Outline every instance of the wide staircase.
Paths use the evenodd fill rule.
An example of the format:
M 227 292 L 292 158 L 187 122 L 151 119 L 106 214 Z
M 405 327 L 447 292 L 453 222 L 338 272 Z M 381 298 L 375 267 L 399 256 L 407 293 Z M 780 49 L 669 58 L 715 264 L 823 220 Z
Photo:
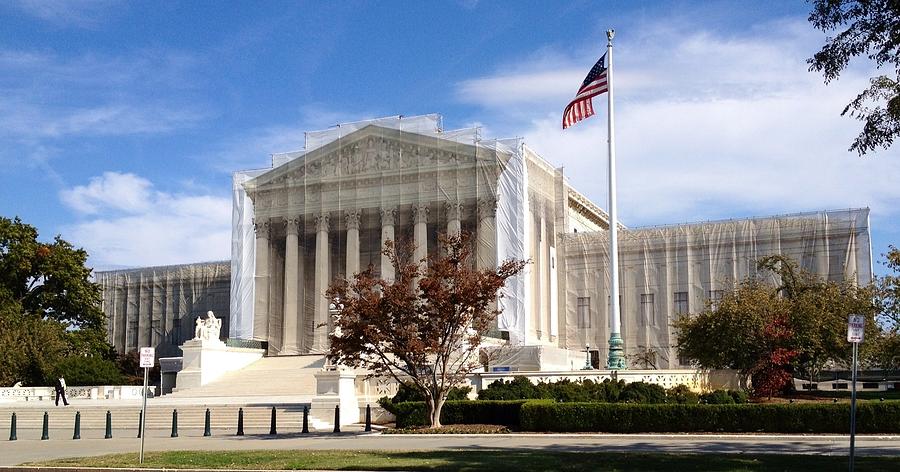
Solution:
M 242 398 L 247 397 L 248 401 L 303 403 L 309 403 L 315 394 L 316 386 L 315 373 L 325 365 L 325 357 L 320 355 L 305 355 L 301 356 L 281 356 L 265 357 L 240 370 L 227 373 L 217 380 L 201 387 L 177 391 L 163 397 L 170 399 L 194 398 L 209 401 L 213 399 Z

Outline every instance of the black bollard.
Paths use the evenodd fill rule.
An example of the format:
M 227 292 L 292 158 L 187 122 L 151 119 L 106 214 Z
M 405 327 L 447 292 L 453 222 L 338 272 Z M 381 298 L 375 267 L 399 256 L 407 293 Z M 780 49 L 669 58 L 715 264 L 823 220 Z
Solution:
M 106 426 L 105 439 L 111 439 L 112 437 L 112 431 L 111 412 L 108 410 L 106 414 Z
M 211 414 L 209 408 L 207 408 L 205 414 L 205 421 L 203 437 L 207 437 L 211 436 Z
M 48 440 L 49 438 L 49 417 L 47 412 L 45 411 L 43 418 L 43 420 L 42 435 L 41 440 Z
M 239 407 L 238 418 L 237 430 L 236 435 L 239 436 L 243 436 L 244 434 L 244 418 L 243 409 Z
M 12 413 L 11 422 L 9 440 L 13 441 L 17 440 L 16 421 L 16 413 L 14 412 Z
M 303 416 L 302 429 L 301 433 L 309 433 L 308 422 L 308 407 L 304 405 L 303 412 Z
M 276 408 L 273 406 L 271 410 L 271 416 L 270 429 L 269 434 L 271 435 L 275 435 L 277 434 L 276 425 Z
M 74 427 L 73 440 L 76 440 L 81 439 L 80 433 L 81 425 L 81 418 L 80 411 L 77 411 L 76 414 L 75 418 Z
M 143 420 L 143 411 L 139 411 L 139 420 L 138 425 L 137 438 L 141 438 L 142 430 L 141 432 L 141 427 Z
M 177 413 L 177 409 L 173 409 L 172 422 L 172 426 L 171 433 L 170 437 L 174 438 L 178 437 L 178 435 L 177 428 L 178 430 L 177 421 L 178 417 Z
M 340 427 L 340 406 L 336 405 L 335 409 L 334 422 L 334 427 L 333 432 L 335 433 L 339 433 L 341 432 Z
M 367 404 L 366 411 L 365 422 L 365 426 L 364 431 L 366 432 L 370 432 L 372 431 L 371 422 L 371 409 L 369 404 Z

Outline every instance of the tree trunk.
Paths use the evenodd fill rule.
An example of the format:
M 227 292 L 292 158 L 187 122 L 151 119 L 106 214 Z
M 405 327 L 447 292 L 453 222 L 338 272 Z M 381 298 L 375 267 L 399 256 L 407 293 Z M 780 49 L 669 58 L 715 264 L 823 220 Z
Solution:
M 444 398 L 440 398 L 435 402 L 434 406 L 431 410 L 431 428 L 438 428 L 442 426 L 440 421 L 440 417 L 443 406 L 445 402 L 445 396 Z

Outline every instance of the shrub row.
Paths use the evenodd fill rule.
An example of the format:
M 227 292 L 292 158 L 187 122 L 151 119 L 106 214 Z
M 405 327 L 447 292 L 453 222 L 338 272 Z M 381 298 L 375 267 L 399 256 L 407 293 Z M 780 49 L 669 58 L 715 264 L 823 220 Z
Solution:
M 742 392 L 720 390 L 699 396 L 684 385 L 678 385 L 667 390 L 656 384 L 641 382 L 626 383 L 622 380 L 615 381 L 609 379 L 599 382 L 588 380 L 573 382 L 567 379 L 549 383 L 541 382 L 533 385 L 527 377 L 517 376 L 508 381 L 501 380 L 494 382 L 478 393 L 479 400 L 547 399 L 559 402 L 592 402 L 658 404 L 668 403 L 695 404 L 699 403 L 718 404 L 746 403 L 748 397 Z
M 598 432 L 621 433 L 661 432 L 696 432 L 849 433 L 849 405 L 845 403 L 833 404 L 723 404 L 719 405 L 695 404 L 558 403 L 536 400 L 517 400 L 513 401 L 450 401 L 445 404 L 441 417 L 442 424 L 489 424 L 505 426 L 515 430 L 545 432 Z M 900 433 L 900 401 L 883 402 L 860 402 L 857 406 L 857 433 Z M 390 405 L 397 418 L 397 429 L 428 425 L 427 406 L 422 402 L 405 402 Z
M 849 404 L 759 404 L 683 405 L 675 404 L 653 405 L 594 403 L 545 403 L 529 402 L 520 408 L 520 428 L 525 431 L 554 432 L 599 432 L 622 433 L 661 432 L 756 432 L 779 433 L 849 433 Z M 900 433 L 900 402 L 864 402 L 857 405 L 857 433 Z
M 517 400 L 513 401 L 447 401 L 441 410 L 441 423 L 446 425 L 455 424 L 486 424 L 506 426 L 515 429 L 519 429 L 520 409 L 527 400 Z M 402 428 L 429 425 L 427 406 L 424 402 L 403 402 L 392 404 L 389 409 L 396 417 L 396 428 Z

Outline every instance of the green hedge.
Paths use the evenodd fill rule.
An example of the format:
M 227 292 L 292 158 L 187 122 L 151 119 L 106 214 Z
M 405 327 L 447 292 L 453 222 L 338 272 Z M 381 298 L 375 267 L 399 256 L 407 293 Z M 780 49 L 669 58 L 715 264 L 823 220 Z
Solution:
M 511 401 L 447 401 L 441 410 L 441 423 L 445 425 L 454 424 L 485 424 L 502 425 L 515 429 L 519 429 L 520 410 L 527 400 L 515 400 Z M 397 428 L 429 425 L 427 407 L 424 402 L 404 402 L 391 405 L 397 419 L 396 424 Z
M 757 432 L 780 433 L 849 433 L 849 404 L 758 404 L 690 405 L 667 404 L 661 405 L 588 403 L 547 403 L 529 402 L 521 407 L 520 429 L 526 431 L 553 432 L 599 432 L 622 433 L 659 432 Z M 900 402 L 862 402 L 857 405 L 857 433 L 900 433 Z

